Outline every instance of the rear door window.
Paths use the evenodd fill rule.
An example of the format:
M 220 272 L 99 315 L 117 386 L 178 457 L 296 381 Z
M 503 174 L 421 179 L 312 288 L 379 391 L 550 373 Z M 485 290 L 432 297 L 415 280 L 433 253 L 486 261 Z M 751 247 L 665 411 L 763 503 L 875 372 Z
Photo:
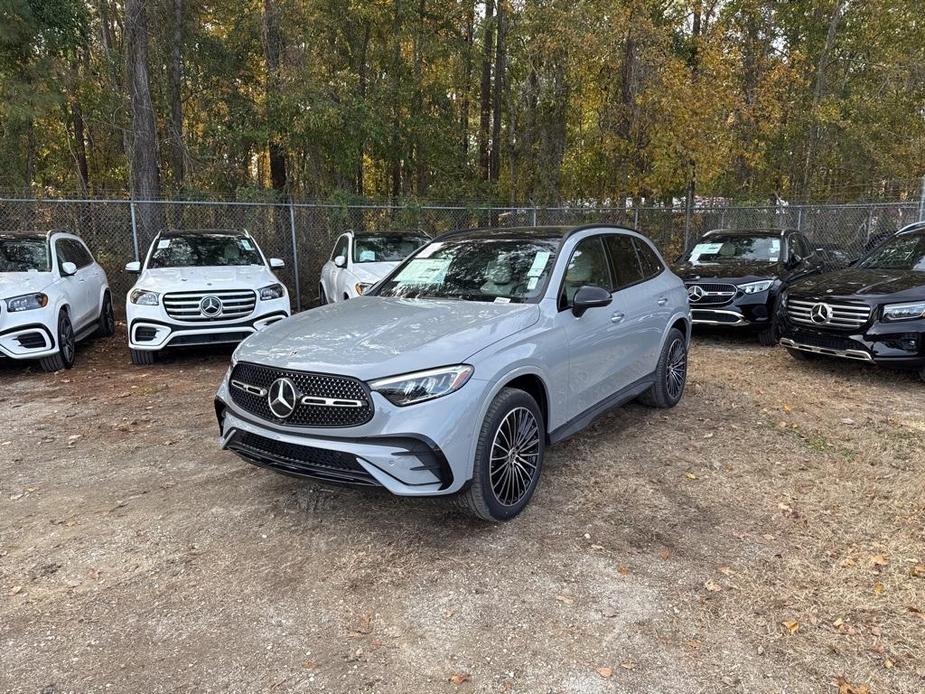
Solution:
M 616 291 L 646 279 L 636 250 L 633 238 L 624 234 L 610 234 L 605 237 L 614 281 L 612 287 L 612 291 Z
M 650 279 L 660 274 L 665 269 L 658 256 L 649 244 L 638 238 L 633 237 L 632 240 L 637 252 L 644 279 Z

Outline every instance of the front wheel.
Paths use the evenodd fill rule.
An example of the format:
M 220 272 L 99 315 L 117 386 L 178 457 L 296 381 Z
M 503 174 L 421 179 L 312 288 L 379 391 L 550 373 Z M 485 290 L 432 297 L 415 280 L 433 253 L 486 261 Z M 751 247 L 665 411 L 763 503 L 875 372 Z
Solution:
M 919 372 L 920 379 L 924 382 L 925 382 L 925 367 L 923 367 Z
M 329 303 L 326 293 L 324 289 L 323 285 L 319 287 L 319 305 L 323 306 Z
M 759 331 L 758 334 L 758 338 L 760 345 L 767 347 L 778 345 L 778 336 L 776 327 L 772 325 Z
M 98 337 L 111 337 L 115 332 L 115 320 L 113 307 L 110 294 L 107 292 L 103 299 L 103 303 L 98 322 L 98 326 L 95 334 Z
M 661 353 L 655 373 L 655 381 L 649 389 L 639 397 L 639 401 L 648 406 L 665 409 L 673 407 L 681 400 L 686 384 L 688 352 L 685 336 L 678 329 L 673 328 L 668 335 Z
M 528 504 L 537 486 L 543 463 L 545 447 L 545 426 L 542 413 L 533 397 L 520 389 L 504 388 L 493 400 L 484 418 L 478 440 L 474 463 L 473 477 L 469 486 L 458 498 L 460 506 L 479 519 L 489 521 L 507 521 L 518 515 Z
M 817 355 L 813 353 L 798 349 L 788 347 L 787 350 L 791 357 L 799 361 L 809 361 L 815 359 Z
M 42 358 L 40 362 L 42 369 L 47 372 L 55 372 L 73 367 L 76 355 L 76 340 L 72 325 L 68 315 L 64 310 L 59 313 L 57 337 L 58 353 Z

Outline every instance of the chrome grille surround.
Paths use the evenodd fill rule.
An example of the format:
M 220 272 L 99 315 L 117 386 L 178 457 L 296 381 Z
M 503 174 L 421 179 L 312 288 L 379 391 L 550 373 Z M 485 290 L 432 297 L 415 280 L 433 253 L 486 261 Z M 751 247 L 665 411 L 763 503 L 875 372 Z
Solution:
M 250 289 L 240 289 L 236 290 L 194 291 L 171 292 L 164 295 L 163 300 L 165 310 L 172 319 L 185 322 L 206 322 L 240 320 L 249 316 L 253 313 L 256 307 L 257 297 L 256 292 Z M 212 297 L 221 302 L 221 308 L 219 312 L 213 315 L 209 315 L 202 310 L 202 303 Z
M 872 312 L 871 307 L 860 303 L 855 304 L 844 302 L 818 301 L 809 299 L 796 299 L 787 297 L 786 308 L 788 318 L 795 323 L 812 326 L 818 328 L 856 329 L 865 325 L 870 319 Z

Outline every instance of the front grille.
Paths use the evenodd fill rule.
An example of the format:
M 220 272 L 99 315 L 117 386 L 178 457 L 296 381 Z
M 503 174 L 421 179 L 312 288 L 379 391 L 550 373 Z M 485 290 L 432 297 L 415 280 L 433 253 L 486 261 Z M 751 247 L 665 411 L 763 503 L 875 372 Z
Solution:
M 359 463 L 354 455 L 347 453 L 279 441 L 248 432 L 239 432 L 228 442 L 228 447 L 250 462 L 290 474 L 343 483 L 367 485 L 379 485 L 376 481 Z
M 786 303 L 787 315 L 790 320 L 796 323 L 814 326 L 820 328 L 829 327 L 843 329 L 855 329 L 864 325 L 869 321 L 871 314 L 871 308 L 864 304 L 838 303 L 800 299 L 788 298 Z M 828 320 L 813 320 L 814 308 L 817 315 L 823 314 L 829 316 Z
M 707 283 L 693 282 L 685 284 L 688 289 L 690 302 L 692 306 L 704 306 L 711 305 L 716 306 L 730 303 L 737 295 L 738 289 L 735 285 L 722 283 Z M 701 298 L 696 298 L 690 295 L 690 289 L 695 286 L 699 287 L 703 294 Z
M 230 380 L 267 392 L 275 380 L 286 377 L 294 384 L 298 401 L 305 396 L 309 397 L 361 402 L 361 406 L 348 407 L 323 404 L 303 404 L 299 402 L 290 416 L 285 419 L 277 418 L 270 409 L 267 395 L 247 391 L 235 385 L 228 384 L 233 402 L 246 411 L 266 420 L 281 424 L 315 427 L 345 427 L 358 426 L 367 422 L 372 418 L 374 410 L 368 389 L 362 381 L 347 377 L 274 368 L 242 362 L 233 369 Z
M 224 332 L 204 334 L 186 335 L 179 334 L 170 340 L 170 346 L 194 346 L 216 344 L 229 344 L 241 341 L 253 333 L 246 331 L 236 331 L 234 332 Z
M 175 320 L 187 322 L 200 322 L 223 321 L 241 319 L 250 315 L 255 309 L 257 297 L 253 290 L 242 289 L 240 290 L 191 291 L 167 293 L 164 297 L 164 306 L 168 315 Z M 203 310 L 204 301 L 209 297 L 213 297 L 220 302 L 220 307 L 216 313 L 210 312 L 211 305 L 206 301 L 206 311 Z

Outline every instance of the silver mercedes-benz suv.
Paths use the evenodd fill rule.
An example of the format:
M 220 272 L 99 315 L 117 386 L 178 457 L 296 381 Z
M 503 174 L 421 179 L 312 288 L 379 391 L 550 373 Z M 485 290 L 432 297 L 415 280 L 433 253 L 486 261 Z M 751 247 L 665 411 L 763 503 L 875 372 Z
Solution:
M 485 520 L 507 520 L 523 510 L 537 487 L 546 446 L 573 435 L 605 411 L 637 398 L 654 407 L 671 408 L 683 397 L 691 320 L 686 289 L 646 238 L 628 229 L 598 225 L 573 228 L 533 228 L 455 232 L 439 237 L 412 255 L 366 294 L 351 301 L 316 308 L 277 323 L 244 340 L 215 398 L 222 445 L 250 462 L 284 473 L 329 481 L 383 487 L 398 495 L 455 495 L 464 507 Z

